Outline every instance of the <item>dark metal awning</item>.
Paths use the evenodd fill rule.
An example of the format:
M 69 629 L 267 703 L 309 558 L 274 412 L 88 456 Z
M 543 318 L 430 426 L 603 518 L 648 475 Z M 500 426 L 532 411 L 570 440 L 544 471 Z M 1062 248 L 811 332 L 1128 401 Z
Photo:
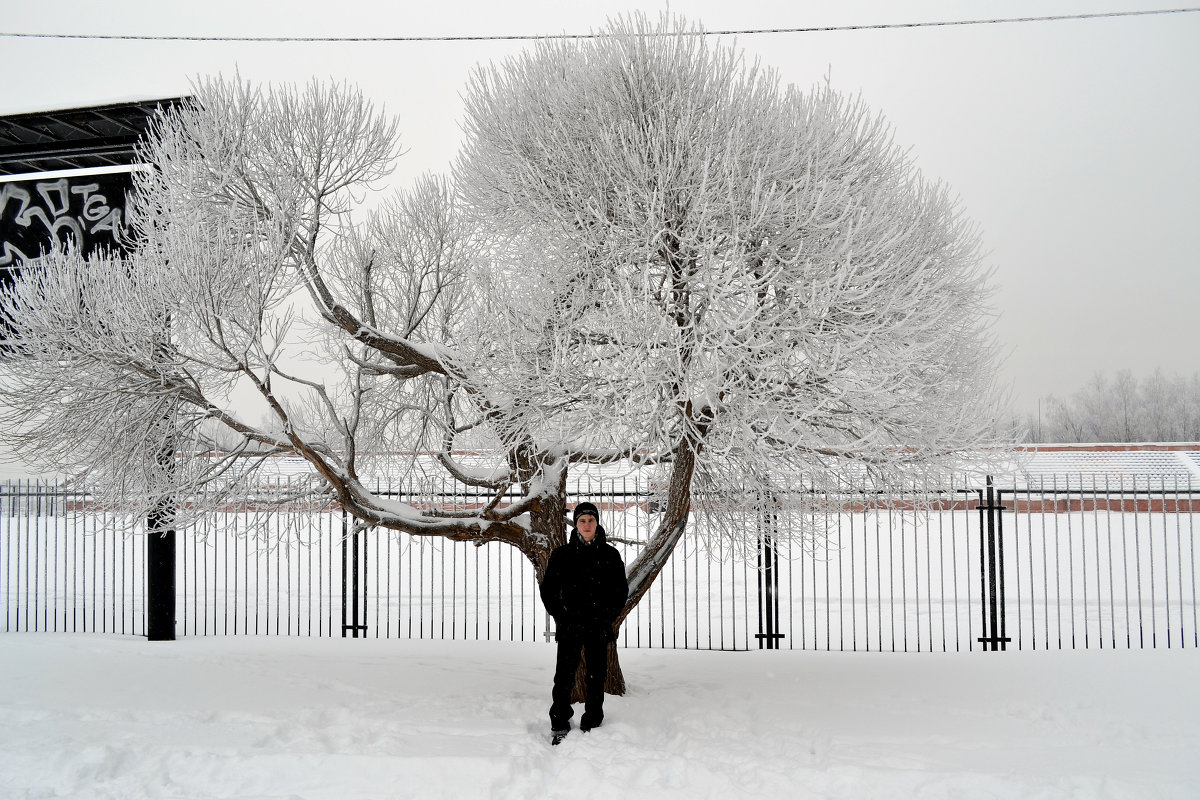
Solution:
M 72 109 L 20 114 L 0 117 L 0 175 L 7 175 L 67 169 L 127 165 L 135 162 L 135 146 L 156 111 L 186 101 L 186 96 Z

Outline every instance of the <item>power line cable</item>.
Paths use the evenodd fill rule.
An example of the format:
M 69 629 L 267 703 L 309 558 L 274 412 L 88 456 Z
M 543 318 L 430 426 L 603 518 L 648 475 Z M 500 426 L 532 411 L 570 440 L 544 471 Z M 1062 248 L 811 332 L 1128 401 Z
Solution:
M 600 38 L 607 33 L 569 34 L 426 35 L 406 36 L 246 36 L 240 37 L 189 35 L 78 34 L 0 32 L 0 37 L 32 39 L 146 41 L 224 42 L 229 43 L 376 43 L 401 42 L 516 41 Z M 835 32 L 1024 23 L 1180 14 L 1200 12 L 1200 7 L 1167 9 L 978 19 L 799 27 L 731 29 L 696 31 L 697 35 L 713 36 Z

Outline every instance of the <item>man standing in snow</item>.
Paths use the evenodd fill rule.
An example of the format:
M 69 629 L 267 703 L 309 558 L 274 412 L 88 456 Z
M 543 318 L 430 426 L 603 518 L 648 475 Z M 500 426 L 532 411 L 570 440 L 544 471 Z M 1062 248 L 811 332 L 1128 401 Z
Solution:
M 607 543 L 597 507 L 588 501 L 575 506 L 573 514 L 574 525 L 568 543 L 555 549 L 550 557 L 540 591 L 544 606 L 556 623 L 557 657 L 550 712 L 552 743 L 558 744 L 570 729 L 572 691 L 582 651 L 586 662 L 585 685 L 585 707 L 579 726 L 584 732 L 601 725 L 603 718 L 604 686 L 607 674 L 607 646 L 616 638 L 614 623 L 628 596 L 628 586 L 623 562 L 618 551 Z

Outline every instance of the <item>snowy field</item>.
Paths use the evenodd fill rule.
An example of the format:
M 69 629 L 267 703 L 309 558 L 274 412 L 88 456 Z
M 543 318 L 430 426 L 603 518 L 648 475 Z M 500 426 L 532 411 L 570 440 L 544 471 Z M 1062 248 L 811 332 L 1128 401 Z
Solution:
M 1200 795 L 1200 650 L 917 654 L 623 650 L 629 694 L 608 700 L 605 726 L 585 735 L 576 730 L 560 748 L 548 747 L 546 734 L 553 649 L 547 644 L 485 642 L 243 637 L 188 638 L 168 644 L 110 635 L 11 634 L 0 637 L 0 798 L 306 798 L 694 798 L 701 797 L 874 798 L 1194 798 Z

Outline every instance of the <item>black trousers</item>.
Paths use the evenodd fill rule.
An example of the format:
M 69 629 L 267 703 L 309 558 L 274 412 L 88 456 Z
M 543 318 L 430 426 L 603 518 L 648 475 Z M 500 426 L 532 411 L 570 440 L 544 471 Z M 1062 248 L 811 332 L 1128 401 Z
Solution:
M 602 632 L 580 636 L 564 636 L 557 642 L 557 655 L 552 696 L 552 705 L 549 712 L 552 730 L 566 730 L 573 715 L 571 696 L 581 655 L 586 656 L 585 691 L 585 707 L 581 723 L 584 728 L 598 726 L 603 719 L 604 686 L 607 674 L 607 657 L 608 637 Z

